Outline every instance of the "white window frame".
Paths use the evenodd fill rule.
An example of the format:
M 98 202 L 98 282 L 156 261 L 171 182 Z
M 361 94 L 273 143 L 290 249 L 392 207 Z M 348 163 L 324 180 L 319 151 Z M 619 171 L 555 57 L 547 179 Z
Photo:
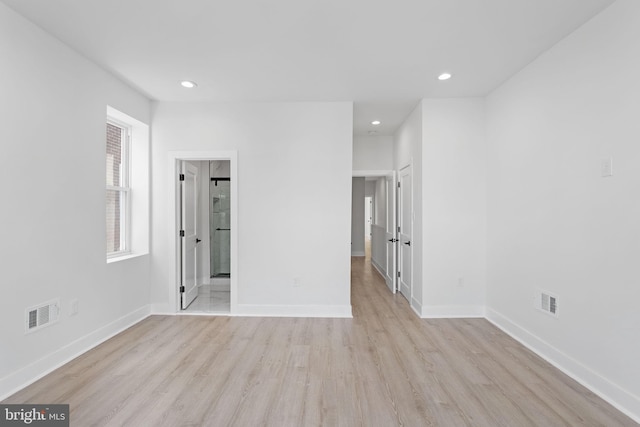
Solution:
M 120 186 L 115 186 L 107 185 L 106 190 L 118 191 L 125 196 L 121 198 L 120 215 L 120 251 L 107 252 L 107 259 L 125 256 L 131 254 L 131 207 L 132 203 L 131 188 L 131 148 L 131 126 L 128 124 L 107 115 L 107 123 L 122 129 L 122 153 L 120 177 Z
M 150 236 L 150 154 L 149 125 L 107 104 L 105 119 L 119 127 L 127 129 L 126 149 L 128 182 L 122 181 L 123 187 L 128 189 L 125 201 L 127 210 L 124 224 L 126 247 L 122 250 L 105 256 L 107 264 L 123 262 L 149 254 Z

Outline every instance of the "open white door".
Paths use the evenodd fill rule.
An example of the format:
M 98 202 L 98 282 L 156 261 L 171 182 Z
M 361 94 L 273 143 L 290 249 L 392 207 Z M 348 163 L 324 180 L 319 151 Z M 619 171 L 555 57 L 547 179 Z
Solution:
M 400 171 L 399 184 L 399 216 L 398 220 L 399 238 L 399 273 L 400 291 L 410 303 L 411 302 L 412 278 L 412 248 L 411 244 L 412 236 L 412 190 L 411 167 L 407 166 Z
M 185 310 L 197 296 L 198 292 L 197 287 L 197 252 L 196 248 L 199 241 L 197 237 L 198 188 L 198 168 L 190 163 L 183 162 L 180 176 L 181 192 L 181 228 L 180 232 L 181 238 L 181 284 L 180 288 L 181 300 L 181 308 Z
M 395 171 L 386 177 L 386 228 L 385 232 L 386 244 L 386 264 L 385 268 L 386 274 L 385 279 L 387 286 L 395 295 L 397 287 L 397 262 L 396 205 L 396 177 Z

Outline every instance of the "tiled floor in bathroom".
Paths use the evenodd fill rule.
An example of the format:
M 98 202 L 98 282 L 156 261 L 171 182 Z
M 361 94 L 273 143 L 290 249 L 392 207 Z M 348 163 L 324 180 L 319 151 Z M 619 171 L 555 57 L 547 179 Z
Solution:
M 224 314 L 229 314 L 230 310 L 230 292 L 216 290 L 210 285 L 202 285 L 198 287 L 198 295 L 196 298 L 183 312 L 190 313 L 201 313 Z

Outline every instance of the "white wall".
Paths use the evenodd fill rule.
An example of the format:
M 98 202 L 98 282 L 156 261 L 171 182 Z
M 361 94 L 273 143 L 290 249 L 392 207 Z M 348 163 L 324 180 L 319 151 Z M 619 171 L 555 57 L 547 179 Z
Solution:
M 374 204 L 373 208 L 374 212 L 374 223 L 372 227 L 371 252 L 371 261 L 376 268 L 384 277 L 386 273 L 386 252 L 387 248 L 386 233 L 386 206 L 387 202 L 386 187 L 386 183 L 385 178 L 379 178 L 374 182 L 375 186 L 373 202 L 374 200 Z
M 413 218 L 413 222 L 411 246 L 413 250 L 413 260 L 412 264 L 413 274 L 412 279 L 413 289 L 411 299 L 411 306 L 417 313 L 422 314 L 423 289 L 422 270 L 422 246 L 423 242 L 422 229 L 422 125 L 422 105 L 418 104 L 397 131 L 394 137 L 394 169 L 398 171 L 410 164 L 412 168 Z
M 423 316 L 484 316 L 486 283 L 486 156 L 484 100 L 480 98 L 466 99 L 455 99 L 422 100 L 422 139 L 423 185 L 422 194 L 424 235 L 422 260 L 424 287 L 423 302 Z
M 640 1 L 619 0 L 539 58 L 488 97 L 488 297 L 489 317 L 563 368 L 640 420 L 640 321 L 640 196 Z M 533 309 L 533 298 L 537 287 L 558 295 L 560 316 L 556 319 Z M 613 157 L 614 176 L 601 178 L 601 160 Z
M 375 180 L 365 180 L 365 197 L 370 197 L 374 198 L 375 196 L 375 188 L 376 184 Z
M 175 312 L 171 303 L 176 285 L 172 279 L 171 245 L 166 232 L 173 227 L 168 218 L 173 205 L 173 195 L 169 194 L 169 152 L 174 151 L 237 150 L 238 154 L 238 314 L 260 314 L 285 315 L 293 313 L 350 315 L 350 229 L 352 145 L 352 103 L 290 103 L 212 104 L 159 103 L 155 105 L 153 129 L 152 167 L 153 172 L 152 283 L 151 292 L 154 309 L 159 312 Z M 319 120 L 326 124 L 320 128 L 316 127 Z
M 364 203 L 365 199 L 365 178 L 359 177 L 353 177 L 352 180 L 351 230 L 351 256 L 365 256 L 365 236 L 364 223 L 365 207 Z
M 382 171 L 393 170 L 393 157 L 394 153 L 392 136 L 357 136 L 353 138 L 353 160 L 352 167 L 354 171 Z
M 375 182 L 374 205 L 374 223 L 382 227 L 386 227 L 386 212 L 387 206 L 386 181 L 384 177 L 380 177 Z
M 150 121 L 149 101 L 131 89 L 0 3 L 0 109 L 3 154 L 0 158 L 0 178 L 4 203 L 0 213 L 0 221 L 5 225 L 0 243 L 0 257 L 4 295 L 0 300 L 0 398 L 147 314 L 149 300 L 148 255 L 110 264 L 106 264 L 105 197 L 105 125 L 107 104 L 145 123 Z M 61 319 L 56 325 L 25 335 L 25 308 L 59 297 L 61 301 Z M 79 302 L 79 314 L 70 317 L 70 302 L 77 298 Z

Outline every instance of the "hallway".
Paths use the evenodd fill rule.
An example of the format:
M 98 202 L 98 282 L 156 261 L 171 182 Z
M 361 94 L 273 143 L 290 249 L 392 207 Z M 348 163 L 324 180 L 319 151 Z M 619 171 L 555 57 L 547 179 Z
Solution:
M 255 318 L 187 316 L 151 316 L 7 399 L 4 403 L 70 403 L 71 425 L 190 426 L 305 426 L 309 425 L 346 426 L 436 425 L 441 426 L 566 426 L 582 425 L 631 426 L 635 423 L 482 319 L 419 320 L 401 295 L 392 296 L 367 258 L 351 258 L 353 319 L 299 318 Z

